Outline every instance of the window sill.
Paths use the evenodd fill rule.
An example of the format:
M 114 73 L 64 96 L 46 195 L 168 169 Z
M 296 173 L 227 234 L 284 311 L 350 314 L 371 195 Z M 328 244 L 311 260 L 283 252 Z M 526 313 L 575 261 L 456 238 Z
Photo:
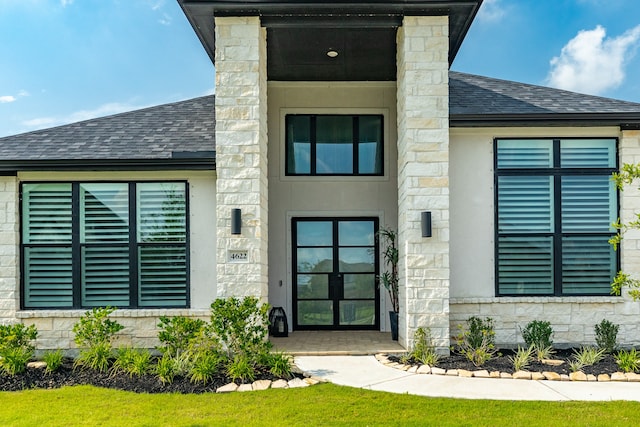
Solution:
M 166 308 L 168 309 L 154 308 L 152 309 L 119 309 L 113 312 L 111 317 L 122 318 L 138 318 L 168 316 L 197 316 L 206 317 L 211 315 L 210 309 Z M 53 309 L 46 309 L 42 310 L 20 310 L 16 312 L 16 318 L 22 319 L 41 318 L 79 318 L 83 316 L 88 309 L 61 309 L 57 310 Z

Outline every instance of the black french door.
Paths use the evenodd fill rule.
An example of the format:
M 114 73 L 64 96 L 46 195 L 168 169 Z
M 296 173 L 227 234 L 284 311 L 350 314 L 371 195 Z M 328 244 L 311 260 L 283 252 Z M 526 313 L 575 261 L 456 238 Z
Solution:
M 294 328 L 298 330 L 311 329 L 379 329 L 379 289 L 377 277 L 379 273 L 379 254 L 376 236 L 378 229 L 378 218 L 294 218 L 292 222 L 293 252 L 293 268 Z

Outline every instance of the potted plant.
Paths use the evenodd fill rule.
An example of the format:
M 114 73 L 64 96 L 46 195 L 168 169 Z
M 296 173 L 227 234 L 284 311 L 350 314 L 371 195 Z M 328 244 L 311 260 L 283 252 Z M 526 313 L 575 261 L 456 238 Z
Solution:
M 387 290 L 391 300 L 392 310 L 389 311 L 390 322 L 392 335 L 392 340 L 398 340 L 398 314 L 399 310 L 398 287 L 399 283 L 398 270 L 398 259 L 397 236 L 397 232 L 388 228 L 381 228 L 378 233 L 382 247 L 382 255 L 384 259 L 385 271 L 379 277 L 380 281 Z

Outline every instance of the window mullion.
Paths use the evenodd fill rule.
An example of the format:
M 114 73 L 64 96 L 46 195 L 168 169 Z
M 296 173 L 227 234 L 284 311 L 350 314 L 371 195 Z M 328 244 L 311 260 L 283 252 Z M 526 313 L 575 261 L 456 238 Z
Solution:
M 129 261 L 130 283 L 130 300 L 129 304 L 131 308 L 137 308 L 139 299 L 138 296 L 138 273 L 139 269 L 138 262 L 138 256 L 137 221 L 137 196 L 135 183 L 129 183 L 129 250 Z
M 352 122 L 352 133 L 353 137 L 352 141 L 353 145 L 353 153 L 352 168 L 354 175 L 360 175 L 359 166 L 359 116 L 354 116 Z
M 80 190 L 79 192 L 80 184 L 76 182 L 72 184 L 72 201 L 71 205 L 72 213 L 72 278 L 73 308 L 82 308 L 82 246 L 80 240 Z
M 316 145 L 317 141 L 316 128 L 316 122 L 317 116 L 311 116 L 310 119 L 310 175 L 315 177 L 317 168 L 316 169 L 317 152 Z

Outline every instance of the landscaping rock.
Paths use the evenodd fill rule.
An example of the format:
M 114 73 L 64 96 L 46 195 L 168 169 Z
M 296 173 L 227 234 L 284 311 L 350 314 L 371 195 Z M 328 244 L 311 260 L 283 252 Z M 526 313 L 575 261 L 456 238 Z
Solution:
M 458 369 L 450 369 L 446 371 L 446 375 L 449 376 L 458 376 Z
M 255 381 L 252 385 L 252 389 L 257 391 L 260 390 L 264 390 L 269 389 L 273 381 L 269 380 L 257 380 L 259 381 Z
M 597 377 L 596 376 L 592 374 L 588 374 L 587 377 L 587 381 L 591 382 L 595 382 L 597 381 Z
M 252 384 L 242 384 L 237 387 L 236 391 L 240 392 L 253 391 L 253 389 Z
M 478 370 L 473 372 L 473 377 L 482 378 L 490 378 L 490 375 L 488 371 L 486 370 Z
M 432 370 L 430 366 L 428 365 L 422 365 L 417 369 L 417 373 L 420 374 L 430 374 Z
M 627 379 L 627 381 L 632 382 L 640 382 L 640 375 L 632 372 L 633 373 L 625 373 L 625 375 Z
M 561 381 L 571 381 L 570 377 L 568 376 L 570 375 L 562 374 L 561 375 Z
M 308 387 L 309 385 L 308 383 L 303 380 L 299 378 L 294 378 L 288 382 L 288 387 L 291 388 L 299 388 Z
M 544 380 L 545 378 L 545 377 L 542 373 L 538 372 L 533 372 L 531 375 L 531 379 L 539 381 L 540 380 Z
M 313 377 L 309 378 L 305 378 L 304 380 L 307 384 L 311 385 L 315 385 L 321 382 L 321 380 L 317 378 Z
M 494 371 L 490 372 L 490 378 L 500 378 L 500 372 L 498 371 Z
M 587 381 L 587 376 L 584 372 L 580 371 L 576 371 L 569 374 L 569 379 L 570 377 L 571 381 Z
M 607 374 L 599 374 L 597 377 L 597 381 L 600 382 L 607 382 L 611 381 L 611 379 L 609 375 Z
M 458 376 L 462 377 L 469 378 L 473 377 L 473 373 L 471 371 L 460 369 L 461 370 L 457 370 Z M 449 375 L 449 373 L 446 374 Z
M 445 375 L 447 371 L 445 369 L 434 367 L 432 367 L 431 370 L 431 374 L 438 375 Z
M 281 389 L 288 388 L 288 381 L 287 381 L 283 379 L 278 379 L 271 384 L 271 388 L 274 389 Z
M 523 379 L 530 380 L 531 378 L 531 373 L 526 371 L 518 371 L 513 374 L 513 378 L 516 379 Z
M 555 372 L 546 371 L 541 374 L 548 380 L 553 381 L 560 381 L 561 379 L 561 375 Z
M 560 366 L 564 364 L 565 362 L 561 360 L 551 359 L 542 359 L 541 362 L 543 364 L 553 366 Z
M 513 378 L 512 374 L 504 372 L 500 373 L 500 378 L 505 379 L 511 379 Z
M 611 375 L 611 381 L 617 381 L 626 382 L 627 380 L 627 378 L 625 374 L 621 372 L 616 372 Z
M 216 389 L 216 393 L 225 393 L 234 392 L 238 389 L 238 385 L 237 385 L 234 383 L 229 383 Z
M 26 366 L 27 366 L 27 368 L 41 369 L 45 369 L 47 366 L 46 362 L 42 361 L 35 361 L 31 362 L 28 362 Z

